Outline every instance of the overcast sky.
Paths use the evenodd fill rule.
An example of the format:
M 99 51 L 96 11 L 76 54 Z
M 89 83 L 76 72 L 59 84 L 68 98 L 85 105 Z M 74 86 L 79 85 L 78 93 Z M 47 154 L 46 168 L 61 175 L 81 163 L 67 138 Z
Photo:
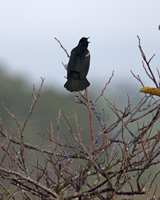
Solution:
M 18 74 L 25 77 L 30 84 L 40 82 L 40 77 L 46 78 L 46 84 L 50 84 L 59 89 L 64 90 L 63 86 L 65 82 L 64 76 L 66 76 L 66 72 L 61 62 L 67 64 L 68 59 L 64 51 L 60 48 L 58 43 L 54 40 L 54 36 L 59 39 L 69 53 L 77 44 L 80 38 L 84 36 L 90 37 L 90 43 L 89 48 L 91 55 L 91 63 L 88 78 L 91 83 L 92 90 L 97 85 L 105 83 L 109 78 L 113 70 L 115 71 L 115 81 L 135 81 L 130 72 L 130 68 L 137 74 L 142 74 L 142 79 L 148 84 L 145 74 L 142 69 L 141 64 L 142 59 L 138 47 L 137 35 L 140 36 L 143 49 L 148 59 L 155 53 L 156 56 L 151 64 L 155 72 L 157 67 L 160 68 L 160 32 L 158 29 L 160 22 L 160 1 L 158 0 L 84 0 L 31 0 L 0 0 L 0 63 L 3 63 L 10 72 L 14 74 Z

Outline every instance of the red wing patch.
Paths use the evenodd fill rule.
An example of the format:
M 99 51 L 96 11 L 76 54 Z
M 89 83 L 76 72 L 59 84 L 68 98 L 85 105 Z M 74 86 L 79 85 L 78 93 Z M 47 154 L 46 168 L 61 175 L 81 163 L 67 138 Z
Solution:
M 89 50 L 88 53 L 84 56 L 87 57 L 91 54 L 90 53 Z

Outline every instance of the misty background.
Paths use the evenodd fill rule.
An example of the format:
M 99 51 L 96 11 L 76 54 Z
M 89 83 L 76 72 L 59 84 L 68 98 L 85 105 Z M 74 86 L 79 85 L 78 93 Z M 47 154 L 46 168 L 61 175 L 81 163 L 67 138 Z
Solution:
M 33 115 L 37 121 L 42 125 L 41 121 L 50 121 L 57 118 L 59 107 L 63 107 L 66 111 L 69 117 L 74 118 L 74 113 L 76 109 L 81 110 L 81 105 L 75 104 L 73 95 L 64 88 L 66 71 L 61 63 L 68 64 L 68 59 L 66 54 L 54 38 L 56 37 L 70 54 L 71 50 L 77 45 L 80 38 L 84 36 L 90 38 L 89 48 L 91 55 L 91 63 L 88 78 L 91 84 L 89 91 L 91 98 L 94 100 L 111 76 L 113 69 L 115 74 L 105 93 L 109 97 L 122 107 L 126 105 L 128 93 L 131 98 L 131 103 L 135 104 L 144 94 L 138 93 L 141 86 L 135 78 L 131 74 L 130 70 L 139 75 L 146 86 L 152 87 L 154 86 L 148 78 L 142 66 L 142 58 L 139 52 L 137 34 L 141 39 L 141 44 L 146 56 L 149 60 L 153 54 L 156 54 L 150 65 L 156 75 L 156 68 L 159 68 L 160 58 L 160 32 L 158 28 L 160 21 L 160 12 L 159 14 L 160 2 L 157 0 L 152 1 L 146 0 L 116 1 L 102 0 L 98 1 L 88 0 L 77 1 L 71 0 L 67 1 L 61 0 L 57 1 L 51 0 L 43 1 L 45 0 L 8 0 L 6 1 L 0 1 L 0 25 L 1 29 L 0 34 L 0 86 L 1 90 L 0 101 L 6 103 L 8 107 L 20 120 L 24 121 L 29 111 L 32 100 L 32 87 L 34 83 L 38 90 L 41 82 L 41 77 L 45 78 L 45 82 L 39 102 L 39 106 Z M 0 113 L 2 117 L 6 119 L 6 113 L 1 105 Z M 103 102 L 99 103 L 100 109 L 103 108 Z M 83 123 L 85 118 L 81 117 Z M 10 122 L 5 119 L 6 124 Z
M 156 68 L 159 68 L 160 58 L 160 32 L 158 28 L 160 23 L 160 12 L 159 14 L 160 2 L 157 0 L 152 1 L 148 0 L 113 1 L 105 0 L 96 1 L 90 0 L 85 1 L 83 0 L 79 1 L 71 0 L 67 1 L 61 0 L 57 1 L 53 0 L 13 0 L 1 1 L 0 2 L 0 92 L 0 116 L 3 120 L 3 124 L 8 128 L 14 126 L 14 122 L 10 118 L 6 112 L 2 103 L 3 101 L 9 110 L 15 115 L 19 122 L 23 123 L 30 109 L 32 101 L 32 87 L 34 83 L 37 91 L 41 83 L 41 77 L 45 78 L 45 80 L 40 99 L 29 123 L 29 129 L 34 129 L 35 125 L 43 132 L 49 127 L 51 121 L 56 122 L 60 106 L 70 119 L 74 121 L 75 112 L 79 113 L 78 118 L 82 125 L 88 122 L 88 114 L 82 106 L 75 103 L 74 96 L 63 87 L 65 81 L 66 71 L 61 63 L 68 64 L 68 59 L 65 52 L 54 38 L 56 37 L 70 54 L 71 50 L 77 45 L 80 38 L 84 36 L 90 38 L 89 48 L 91 55 L 91 63 L 88 78 L 91 84 L 89 91 L 90 97 L 94 100 L 99 95 L 105 84 L 109 79 L 114 69 L 114 76 L 105 93 L 110 100 L 115 102 L 122 109 L 126 104 L 128 99 L 127 94 L 129 94 L 131 102 L 134 106 L 144 94 L 138 92 L 142 85 L 132 76 L 130 70 L 139 75 L 146 86 L 152 87 L 154 86 L 148 78 L 142 66 L 142 58 L 139 52 L 137 34 L 141 39 L 141 44 L 148 61 L 154 53 L 156 55 L 150 64 L 154 73 L 157 74 Z M 105 102 L 100 100 L 97 105 L 100 113 L 104 108 L 108 115 L 109 112 Z M 33 138 L 32 130 L 28 132 Z M 95 126 L 97 129 L 98 123 L 96 119 Z M 110 118 L 111 122 L 113 118 L 111 114 Z
M 66 71 L 61 63 L 68 64 L 68 59 L 65 53 L 54 38 L 59 39 L 70 55 L 71 50 L 77 45 L 80 38 L 84 36 L 90 38 L 90 43 L 89 48 L 91 55 L 91 63 L 88 78 L 91 84 L 89 89 L 94 90 L 98 86 L 102 87 L 109 78 L 113 70 L 116 72 L 112 83 L 115 88 L 124 85 L 126 88 L 126 82 L 131 85 L 134 84 L 138 91 L 140 89 L 140 85 L 136 83 L 130 72 L 130 68 L 137 74 L 141 74 L 142 79 L 147 86 L 151 86 L 142 68 L 142 59 L 138 47 L 138 43 L 137 34 L 141 39 L 142 47 L 148 59 L 155 53 L 156 55 L 151 64 L 156 72 L 156 67 L 159 67 L 160 57 L 160 32 L 158 29 L 160 22 L 160 2 L 157 0 L 152 1 L 148 0 L 112 1 L 107 0 L 93 1 L 95 0 L 79 1 L 71 0 L 67 1 L 61 0 L 57 1 L 53 0 L 13 0 L 4 1 L 0 0 L 0 61 L 1 65 L 11 76 L 20 77 L 31 85 L 34 83 L 40 83 L 40 77 L 46 78 L 45 85 L 49 86 L 54 89 L 62 93 L 68 94 L 64 87 Z
M 126 106 L 128 93 L 133 106 L 145 95 L 139 92 L 141 85 L 132 75 L 130 70 L 139 75 L 146 86 L 151 87 L 155 87 L 148 78 L 142 66 L 142 58 L 138 46 L 137 34 L 141 40 L 141 45 L 148 60 L 155 54 L 156 54 L 150 65 L 156 75 L 159 67 L 160 59 L 160 32 L 158 28 L 160 24 L 160 0 L 132 0 L 128 1 L 124 0 L 117 1 L 101 0 L 83 0 L 79 1 L 75 0 L 44 0 L 0 0 L 0 116 L 4 129 L 9 132 L 12 129 L 18 136 L 18 132 L 15 123 L 4 109 L 3 101 L 11 113 L 13 113 L 22 126 L 30 110 L 32 99 L 32 87 L 35 83 L 36 91 L 36 95 L 41 83 L 41 77 L 45 78 L 44 84 L 40 98 L 25 131 L 25 142 L 30 142 L 38 145 L 40 140 L 35 133 L 37 129 L 42 134 L 47 134 L 47 129 L 50 130 L 51 120 L 56 133 L 57 119 L 60 107 L 61 107 L 73 126 L 75 128 L 75 113 L 77 113 L 78 121 L 80 126 L 84 126 L 84 130 L 82 136 L 85 142 L 90 141 L 89 127 L 88 122 L 89 121 L 88 110 L 83 106 L 75 103 L 74 95 L 66 90 L 64 87 L 66 71 L 61 63 L 68 64 L 68 59 L 66 54 L 54 38 L 56 37 L 70 54 L 71 50 L 77 45 L 81 37 L 90 37 L 90 41 L 89 48 L 91 56 L 91 60 L 90 69 L 87 77 L 90 83 L 89 92 L 90 97 L 94 100 L 101 91 L 111 75 L 113 70 L 115 74 L 105 93 L 111 102 L 113 101 L 122 109 Z M 103 113 L 103 108 L 109 117 L 110 123 L 114 121 L 115 117 L 107 105 L 106 101 L 100 100 L 97 104 L 98 111 Z M 61 118 L 60 125 L 60 134 L 66 134 L 67 126 L 65 120 Z M 98 134 L 99 124 L 93 113 L 94 127 L 95 134 Z

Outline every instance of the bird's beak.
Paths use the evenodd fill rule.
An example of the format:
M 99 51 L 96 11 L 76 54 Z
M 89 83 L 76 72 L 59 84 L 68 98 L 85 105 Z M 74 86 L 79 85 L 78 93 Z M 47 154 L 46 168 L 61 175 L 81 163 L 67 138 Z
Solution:
M 87 39 L 88 40 L 90 37 L 87 38 Z M 87 42 L 90 43 L 90 41 Z

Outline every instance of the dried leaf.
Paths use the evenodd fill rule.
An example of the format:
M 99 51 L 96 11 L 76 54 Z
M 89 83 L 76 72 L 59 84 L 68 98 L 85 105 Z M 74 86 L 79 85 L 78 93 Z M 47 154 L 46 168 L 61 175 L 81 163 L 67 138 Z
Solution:
M 160 96 L 160 89 L 158 88 L 156 88 L 144 87 L 140 89 L 140 93 L 141 92 L 153 95 Z

